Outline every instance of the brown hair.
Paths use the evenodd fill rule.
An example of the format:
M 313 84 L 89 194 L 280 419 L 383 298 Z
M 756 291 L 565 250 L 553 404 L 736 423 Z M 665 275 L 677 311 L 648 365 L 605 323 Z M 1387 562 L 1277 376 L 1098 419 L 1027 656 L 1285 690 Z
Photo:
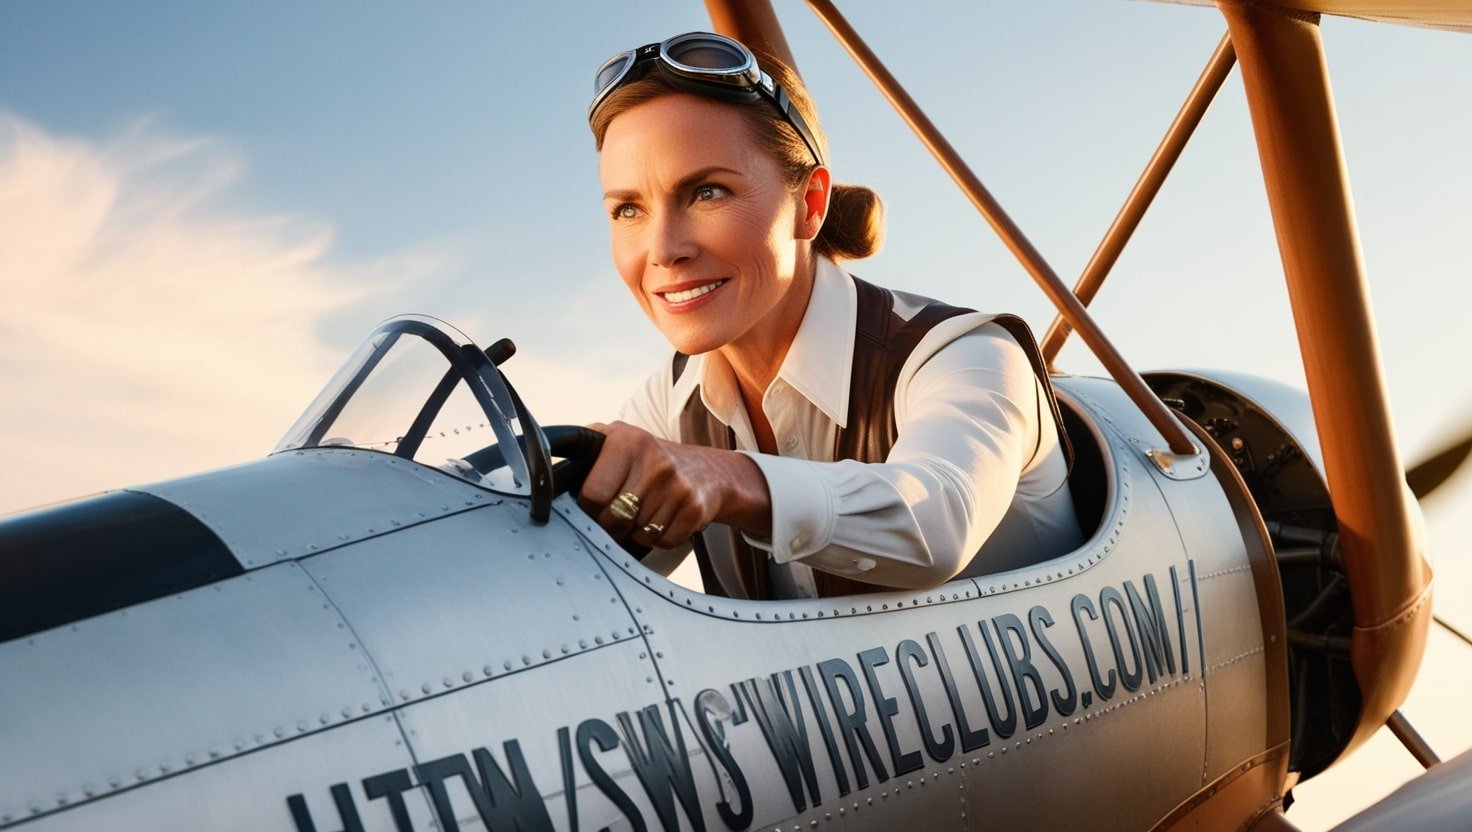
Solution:
M 860 259 L 878 252 L 883 240 L 883 205 L 878 195 L 868 187 L 836 183 L 832 183 L 827 216 L 814 244 L 816 253 L 836 259 Z M 764 102 L 757 106 L 737 105 L 757 145 L 780 165 L 793 188 L 801 185 L 816 166 L 812 153 L 797 132 L 774 106 Z M 669 84 L 659 72 L 650 73 L 613 91 L 596 112 L 591 124 L 597 148 L 600 152 L 608 128 L 615 117 L 637 106 L 681 91 Z M 797 74 L 781 60 L 763 50 L 754 49 L 758 64 L 786 93 L 811 130 L 825 159 L 828 155 L 826 137 L 817 118 L 816 107 Z

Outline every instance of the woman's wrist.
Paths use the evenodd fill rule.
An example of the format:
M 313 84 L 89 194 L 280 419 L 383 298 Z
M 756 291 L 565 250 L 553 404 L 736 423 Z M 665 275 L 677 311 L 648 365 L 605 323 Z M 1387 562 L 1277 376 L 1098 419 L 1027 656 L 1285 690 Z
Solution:
M 770 537 L 772 522 L 771 498 L 766 480 L 759 466 L 746 454 L 732 451 L 701 449 L 716 457 L 719 475 L 715 480 L 720 488 L 717 520 L 754 536 Z

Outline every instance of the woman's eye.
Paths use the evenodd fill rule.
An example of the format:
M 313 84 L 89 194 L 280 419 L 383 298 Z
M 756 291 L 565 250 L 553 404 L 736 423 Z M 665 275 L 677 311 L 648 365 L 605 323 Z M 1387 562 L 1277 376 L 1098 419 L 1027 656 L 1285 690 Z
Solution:
M 633 205 L 628 203 L 624 203 L 617 206 L 612 210 L 611 215 L 613 219 L 633 219 L 637 214 L 637 208 Z
M 723 187 L 718 185 L 703 185 L 695 188 L 695 197 L 696 201 L 708 201 L 720 198 L 729 192 Z

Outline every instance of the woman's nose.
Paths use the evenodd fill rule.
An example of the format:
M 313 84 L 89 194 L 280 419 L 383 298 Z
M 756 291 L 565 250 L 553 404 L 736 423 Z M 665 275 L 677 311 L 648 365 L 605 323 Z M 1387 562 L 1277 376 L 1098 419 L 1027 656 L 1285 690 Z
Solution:
M 649 251 L 650 264 L 661 268 L 672 268 L 693 259 L 698 249 L 688 226 L 680 216 L 667 214 L 656 221 Z

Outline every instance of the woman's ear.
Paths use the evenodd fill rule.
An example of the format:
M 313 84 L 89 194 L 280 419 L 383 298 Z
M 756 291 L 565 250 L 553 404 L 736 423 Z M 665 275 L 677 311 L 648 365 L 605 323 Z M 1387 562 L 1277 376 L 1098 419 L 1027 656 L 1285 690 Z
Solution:
M 796 233 L 797 239 L 812 240 L 816 238 L 826 218 L 831 194 L 831 174 L 825 166 L 818 166 L 810 172 L 803 186 L 801 206 L 803 215 L 798 218 Z

